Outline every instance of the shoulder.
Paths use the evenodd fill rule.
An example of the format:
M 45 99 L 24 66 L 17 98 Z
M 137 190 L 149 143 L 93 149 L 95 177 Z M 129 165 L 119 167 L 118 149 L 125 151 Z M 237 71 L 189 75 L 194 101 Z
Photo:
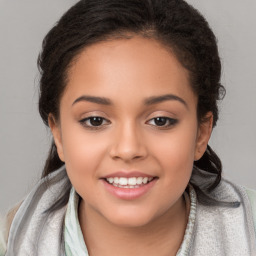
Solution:
M 19 208 L 22 202 L 21 202 L 11 209 L 5 217 L 0 216 L 0 256 L 4 256 L 6 251 L 8 238 L 10 228 L 15 215 Z
M 214 196 L 216 193 L 218 201 L 229 202 L 235 202 L 237 201 L 241 202 L 241 205 L 244 209 L 247 215 L 243 217 L 247 218 L 247 221 L 251 224 L 250 227 L 252 227 L 252 233 L 253 231 L 253 226 L 256 235 L 256 190 L 248 188 L 239 184 L 237 184 L 230 180 L 225 179 L 227 178 L 222 178 L 222 179 L 218 187 L 217 186 Z

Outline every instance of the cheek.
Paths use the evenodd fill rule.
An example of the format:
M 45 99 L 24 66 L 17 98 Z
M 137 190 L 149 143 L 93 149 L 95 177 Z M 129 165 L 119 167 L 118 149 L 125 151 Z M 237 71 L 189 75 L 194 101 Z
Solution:
M 177 181 L 181 180 L 182 182 L 182 177 L 190 177 L 194 161 L 195 148 L 196 144 L 196 128 L 193 129 L 193 124 L 191 128 L 183 127 L 179 128 L 184 128 L 171 133 L 164 137 L 159 140 L 152 149 L 153 149 L 152 155 L 154 155 L 161 166 L 164 171 L 165 169 L 164 175 L 168 176 L 172 179 L 176 179 Z
M 80 183 L 85 180 L 89 181 L 88 177 L 97 177 L 98 174 L 97 171 L 99 169 L 99 165 L 101 161 L 105 155 L 105 149 L 106 147 L 103 139 L 101 137 L 103 136 L 96 136 L 92 133 L 85 132 L 83 127 L 75 126 L 69 127 L 67 124 L 64 129 L 62 135 L 63 141 L 63 149 L 67 171 L 72 183 Z

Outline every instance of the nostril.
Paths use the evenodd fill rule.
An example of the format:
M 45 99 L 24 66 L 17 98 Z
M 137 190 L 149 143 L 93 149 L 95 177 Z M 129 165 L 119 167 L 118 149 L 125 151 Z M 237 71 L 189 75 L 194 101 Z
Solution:
M 109 152 L 111 157 L 116 160 L 120 159 L 124 161 L 138 160 L 143 158 L 147 155 L 147 151 L 145 145 L 144 145 L 142 140 L 135 134 L 137 133 L 131 130 L 135 128 L 129 128 L 129 129 L 126 127 L 124 132 L 118 136 L 118 131 Z

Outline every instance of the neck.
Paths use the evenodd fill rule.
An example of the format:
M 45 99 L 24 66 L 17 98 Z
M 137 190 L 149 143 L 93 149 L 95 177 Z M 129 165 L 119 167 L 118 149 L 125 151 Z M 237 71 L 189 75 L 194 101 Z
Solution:
M 87 246 L 90 256 L 101 256 L 120 255 L 124 256 L 129 255 L 145 255 L 149 256 L 158 255 L 176 255 L 177 252 L 183 240 L 184 235 L 188 219 L 189 210 L 186 206 L 185 200 L 182 196 L 172 208 L 163 215 L 155 219 L 146 225 L 138 227 L 121 227 L 107 221 L 101 215 L 90 210 L 89 208 L 82 199 L 79 209 L 79 219 L 85 242 Z

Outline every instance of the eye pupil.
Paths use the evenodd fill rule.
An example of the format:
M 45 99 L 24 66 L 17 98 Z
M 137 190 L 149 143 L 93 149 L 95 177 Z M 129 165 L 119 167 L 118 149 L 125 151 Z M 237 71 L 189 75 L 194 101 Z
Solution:
M 90 122 L 92 126 L 98 126 L 102 125 L 103 121 L 103 118 L 99 117 L 92 117 L 91 119 L 90 117 Z
M 166 125 L 167 119 L 164 117 L 159 117 L 155 118 L 155 124 L 158 126 L 162 126 Z

